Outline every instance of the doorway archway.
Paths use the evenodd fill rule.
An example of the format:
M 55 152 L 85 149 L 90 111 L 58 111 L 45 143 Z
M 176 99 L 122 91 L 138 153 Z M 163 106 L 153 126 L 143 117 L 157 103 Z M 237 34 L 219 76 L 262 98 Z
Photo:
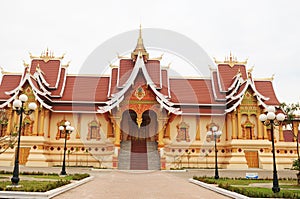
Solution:
M 122 141 L 133 140 L 139 140 L 144 139 L 147 141 L 157 141 L 158 125 L 157 118 L 157 114 L 152 110 L 147 110 L 143 112 L 141 117 L 142 121 L 140 127 L 138 125 L 137 121 L 138 117 L 137 113 L 133 110 L 129 109 L 129 110 L 124 111 L 122 115 L 121 128 L 121 139 Z
M 158 146 L 157 142 L 158 134 L 158 124 L 157 115 L 155 111 L 151 110 L 147 110 L 139 115 L 133 110 L 130 109 L 123 112 L 122 116 L 121 125 L 121 145 L 120 152 L 118 160 L 118 165 L 119 169 L 145 170 L 160 170 L 160 157 L 158 151 Z

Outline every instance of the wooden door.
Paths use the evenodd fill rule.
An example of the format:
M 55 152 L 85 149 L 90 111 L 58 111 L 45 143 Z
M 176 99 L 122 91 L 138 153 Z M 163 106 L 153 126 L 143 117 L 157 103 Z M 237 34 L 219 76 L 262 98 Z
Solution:
M 21 165 L 25 165 L 28 160 L 28 158 L 30 151 L 30 147 L 21 147 L 19 153 L 20 151 L 19 156 L 19 164 Z
M 258 153 L 257 151 L 245 151 L 245 155 L 247 162 L 248 168 L 259 168 Z

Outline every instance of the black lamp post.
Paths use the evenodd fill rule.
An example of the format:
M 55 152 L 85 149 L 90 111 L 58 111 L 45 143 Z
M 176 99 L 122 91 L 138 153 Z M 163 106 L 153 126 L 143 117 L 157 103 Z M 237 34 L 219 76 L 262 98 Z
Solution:
M 266 126 L 270 126 L 271 134 L 272 149 L 273 157 L 273 184 L 272 191 L 275 193 L 280 192 L 280 187 L 279 187 L 277 171 L 276 166 L 275 152 L 274 139 L 274 125 L 278 126 L 285 119 L 285 115 L 282 113 L 280 113 L 276 115 L 275 112 L 276 111 L 274 106 L 270 106 L 268 107 L 267 108 L 267 114 L 262 114 L 259 116 L 259 120 Z
M 18 186 L 19 180 L 20 180 L 19 175 L 19 157 L 20 143 L 21 133 L 22 127 L 23 113 L 26 115 L 29 115 L 34 112 L 34 111 L 37 107 L 36 103 L 33 102 L 29 103 L 28 108 L 24 108 L 24 105 L 25 103 L 28 99 L 27 95 L 23 94 L 22 93 L 19 97 L 19 99 L 14 100 L 13 104 L 14 112 L 15 110 L 18 116 L 19 114 L 19 121 L 18 138 L 17 151 L 16 149 L 15 160 L 14 165 L 13 176 L 11 179 L 11 181 L 14 186 Z
M 217 152 L 218 154 L 217 145 L 217 140 L 222 134 L 222 132 L 220 131 L 218 131 L 218 127 L 217 126 L 213 126 L 209 129 L 211 130 L 207 132 L 207 137 L 213 137 L 215 146 L 215 174 L 214 178 L 217 179 L 219 179 L 218 165 L 217 158 Z
M 59 125 L 59 129 L 60 131 L 65 133 L 64 151 L 63 162 L 62 169 L 60 175 L 64 175 L 68 174 L 66 172 L 65 159 L 67 147 L 66 149 L 67 138 L 67 135 L 71 133 L 74 129 L 74 127 L 70 126 L 70 122 L 68 121 L 66 121 L 64 125 L 60 126 Z

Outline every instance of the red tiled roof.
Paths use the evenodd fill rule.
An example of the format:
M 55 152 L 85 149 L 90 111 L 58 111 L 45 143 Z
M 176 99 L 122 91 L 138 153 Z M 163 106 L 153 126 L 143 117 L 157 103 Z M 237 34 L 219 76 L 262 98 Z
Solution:
M 213 85 L 211 85 L 215 87 L 214 88 L 217 99 L 225 99 L 225 93 L 221 93 L 220 90 L 220 88 L 218 84 L 218 79 L 217 72 L 215 71 L 212 73 L 213 77 Z
M 61 98 L 57 100 L 66 101 L 88 101 L 93 102 L 95 101 L 100 102 L 107 101 L 107 95 L 108 89 L 109 77 L 102 77 L 80 76 L 67 76 L 65 89 L 62 98 Z
M 92 104 L 83 104 L 77 105 L 79 104 L 75 104 L 69 103 L 71 104 L 56 104 L 52 107 L 53 111 L 76 111 L 74 112 L 78 111 L 91 112 L 96 112 L 98 108 L 98 105 Z
M 161 71 L 162 77 L 162 89 L 160 91 L 163 95 L 168 96 L 168 72 L 167 70 L 163 70 Z
M 161 77 L 160 61 L 158 60 L 148 60 L 145 64 L 147 70 L 153 82 L 154 82 L 157 87 L 161 87 L 160 83 Z
M 48 62 L 44 62 L 43 60 L 34 59 L 31 63 L 30 74 L 34 74 L 36 70 L 37 65 L 39 64 L 40 69 L 44 72 L 44 76 L 45 80 L 49 83 L 49 87 L 55 87 L 59 77 L 58 78 L 60 65 L 60 60 L 49 60 Z
M 22 75 L 20 74 L 4 74 L 2 78 L 2 80 L 0 88 L 0 99 L 8 99 L 11 97 L 7 95 L 6 96 L 5 92 L 10 91 L 16 88 L 20 83 Z
M 186 114 L 188 113 L 205 114 L 224 114 L 225 110 L 225 106 L 223 107 L 199 107 L 193 106 L 195 107 L 180 106 L 180 110 L 184 113 Z
M 63 90 L 64 79 L 66 74 L 66 70 L 65 68 L 61 68 L 61 73 L 58 86 L 57 89 L 53 90 L 51 90 L 51 96 L 58 96 L 60 95 L 62 88 Z
M 110 95 L 117 92 L 116 88 L 117 84 L 118 70 L 118 68 L 113 68 L 111 72 L 111 76 L 110 81 L 111 85 L 110 86 Z
M 216 102 L 213 95 L 212 89 L 211 80 L 207 79 L 170 79 L 171 97 L 171 101 L 177 103 L 185 103 L 206 104 L 220 104 L 220 102 Z
M 224 91 L 227 91 L 228 87 L 232 84 L 233 78 L 238 72 L 240 69 L 240 71 L 244 80 L 245 79 L 247 78 L 246 70 L 244 65 L 235 65 L 232 67 L 228 66 L 230 65 L 221 64 L 219 66 L 218 64 L 218 69 L 220 80 L 221 89 Z
M 257 91 L 266 97 L 271 98 L 268 100 L 264 102 L 268 105 L 278 105 L 281 103 L 278 100 L 274 91 L 273 85 L 271 81 L 261 81 L 255 80 L 257 81 L 254 81 Z
M 134 62 L 132 60 L 126 59 L 122 59 L 120 60 L 119 73 L 119 77 L 118 77 L 119 79 L 118 86 L 124 86 L 122 85 L 126 82 L 130 75 L 134 66 Z

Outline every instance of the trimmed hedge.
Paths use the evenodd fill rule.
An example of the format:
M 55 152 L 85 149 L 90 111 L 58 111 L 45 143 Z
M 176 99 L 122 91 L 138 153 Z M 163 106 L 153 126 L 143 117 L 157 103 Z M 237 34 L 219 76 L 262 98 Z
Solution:
M 218 180 L 215 179 L 210 177 L 198 177 L 194 176 L 193 179 L 209 184 L 216 184 L 221 188 L 234 192 L 250 197 L 257 198 L 285 198 L 296 199 L 300 199 L 299 191 L 299 189 L 297 194 L 296 191 L 290 190 L 282 190 L 278 193 L 273 193 L 271 189 L 267 188 L 253 187 L 243 187 L 231 186 L 233 185 L 225 182 L 224 181 L 224 180 L 229 179 L 233 180 L 232 179 L 234 178 L 221 178 Z M 234 179 L 236 180 L 246 180 L 241 178 L 239 179 Z M 266 181 L 264 180 L 257 180 L 260 181 Z M 223 182 L 219 181 L 223 180 Z

